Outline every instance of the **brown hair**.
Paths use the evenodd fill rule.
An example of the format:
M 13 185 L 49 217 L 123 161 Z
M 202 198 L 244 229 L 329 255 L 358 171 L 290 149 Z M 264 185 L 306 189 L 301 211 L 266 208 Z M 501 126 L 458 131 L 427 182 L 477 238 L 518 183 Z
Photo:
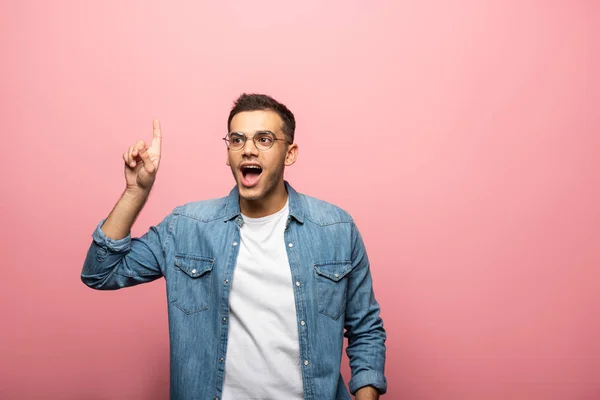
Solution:
M 277 113 L 283 122 L 282 129 L 288 141 L 292 143 L 294 142 L 295 125 L 295 119 L 293 114 L 286 106 L 267 95 L 261 94 L 247 94 L 245 93 L 240 96 L 236 100 L 233 107 L 230 112 L 227 125 L 229 130 L 232 119 L 237 114 L 241 112 L 248 111 L 269 110 Z

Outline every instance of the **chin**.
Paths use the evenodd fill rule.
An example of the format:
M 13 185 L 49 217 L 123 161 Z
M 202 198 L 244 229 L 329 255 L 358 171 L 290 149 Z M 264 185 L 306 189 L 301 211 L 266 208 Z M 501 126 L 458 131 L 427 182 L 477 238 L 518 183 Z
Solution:
M 242 186 L 239 182 L 238 185 L 239 197 L 247 201 L 255 201 L 264 198 L 265 192 L 259 188 L 257 187 L 253 187 L 249 188 Z

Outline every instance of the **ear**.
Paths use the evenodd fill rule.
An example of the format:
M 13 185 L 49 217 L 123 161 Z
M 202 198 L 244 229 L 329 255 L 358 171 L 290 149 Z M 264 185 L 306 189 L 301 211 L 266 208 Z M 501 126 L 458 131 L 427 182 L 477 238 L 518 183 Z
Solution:
M 285 160 L 285 166 L 290 166 L 294 164 L 296 162 L 298 154 L 299 149 L 297 144 L 293 144 L 289 145 L 286 153 Z
M 230 166 L 229 154 L 229 150 L 227 149 L 226 165 L 229 166 Z

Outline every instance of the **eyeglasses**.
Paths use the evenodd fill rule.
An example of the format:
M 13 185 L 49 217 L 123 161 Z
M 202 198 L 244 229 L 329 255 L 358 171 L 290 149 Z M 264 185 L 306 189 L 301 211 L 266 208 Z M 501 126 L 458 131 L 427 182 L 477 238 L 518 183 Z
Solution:
M 270 131 L 257 131 L 252 138 L 255 146 L 261 151 L 265 151 L 270 149 L 276 141 L 284 141 L 290 144 L 293 144 L 286 139 L 282 139 L 276 138 L 274 133 Z M 243 149 L 248 139 L 248 138 L 243 132 L 230 132 L 227 136 L 223 138 L 229 150 L 236 151 Z

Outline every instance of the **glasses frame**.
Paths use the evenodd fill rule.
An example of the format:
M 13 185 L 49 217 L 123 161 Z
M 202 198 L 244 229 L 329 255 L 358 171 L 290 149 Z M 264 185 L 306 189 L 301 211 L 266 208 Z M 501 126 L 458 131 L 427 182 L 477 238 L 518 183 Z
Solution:
M 275 141 L 284 141 L 289 144 L 294 144 L 286 139 L 277 138 L 274 132 L 267 130 L 263 130 L 261 131 L 256 131 L 252 138 L 253 143 L 254 141 L 254 146 L 260 151 L 267 151 L 271 149 L 275 143 Z M 240 151 L 244 149 L 249 138 L 245 133 L 237 131 L 233 131 L 228 133 L 226 137 L 222 138 L 225 142 L 228 149 L 232 151 Z M 271 135 L 274 140 L 270 147 L 265 149 L 261 149 L 257 144 L 256 139 L 259 134 L 264 134 L 266 133 Z M 229 144 L 230 141 L 229 138 L 232 134 L 236 134 L 240 135 L 244 137 L 244 142 L 242 146 L 238 149 L 232 149 Z

